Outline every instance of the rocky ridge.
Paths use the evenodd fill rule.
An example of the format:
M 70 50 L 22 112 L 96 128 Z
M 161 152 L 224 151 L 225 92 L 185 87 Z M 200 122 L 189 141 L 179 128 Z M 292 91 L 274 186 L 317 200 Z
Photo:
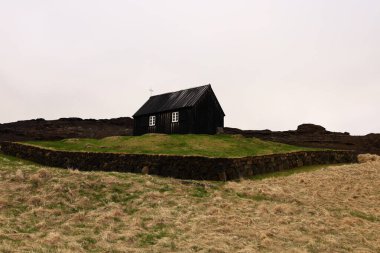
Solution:
M 259 130 L 243 130 L 235 128 L 224 128 L 224 133 L 229 134 L 240 134 L 246 137 L 256 137 L 265 140 L 283 143 L 305 147 L 326 148 L 330 149 L 353 150 L 362 153 L 380 154 L 380 134 L 370 134 L 363 136 L 352 136 L 346 132 L 343 133 L 327 131 L 324 127 L 312 124 L 303 124 L 298 126 L 297 130 L 283 131 Z
M 38 119 L 21 121 L 10 123 L 0 124 L 0 141 L 15 141 L 38 140 L 56 140 L 68 138 L 101 138 L 118 135 L 131 135 L 133 131 L 133 119 L 128 117 L 121 117 L 123 118 L 105 119 L 101 119 L 97 120 L 93 119 L 69 118 L 61 118 L 57 120 L 52 120 Z

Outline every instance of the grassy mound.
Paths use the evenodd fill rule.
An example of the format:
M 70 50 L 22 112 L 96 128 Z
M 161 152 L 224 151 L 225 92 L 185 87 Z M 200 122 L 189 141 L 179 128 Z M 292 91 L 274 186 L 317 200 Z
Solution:
M 368 161 L 362 164 L 297 169 L 292 172 L 308 172 L 283 175 L 274 173 L 270 178 L 225 183 L 186 181 L 127 173 L 82 172 L 45 167 L 9 157 L 0 155 L 0 252 L 197 252 L 355 252 L 380 252 L 380 213 L 379 209 L 380 203 L 380 161 Z
M 158 154 L 181 155 L 196 155 L 212 157 L 239 157 L 291 152 L 307 150 L 314 150 L 316 149 L 298 147 L 284 144 L 260 140 L 256 138 L 245 138 L 239 135 L 173 135 L 151 134 L 140 136 L 118 136 L 105 138 L 100 140 L 92 139 L 68 139 L 60 141 L 35 141 L 26 143 L 58 150 L 81 151 L 104 152 L 121 152 L 135 154 Z

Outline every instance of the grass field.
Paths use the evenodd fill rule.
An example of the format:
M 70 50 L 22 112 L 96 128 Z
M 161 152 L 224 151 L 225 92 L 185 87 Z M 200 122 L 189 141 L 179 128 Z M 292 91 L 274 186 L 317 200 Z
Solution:
M 316 149 L 298 147 L 284 144 L 260 140 L 255 138 L 245 138 L 239 135 L 173 135 L 150 134 L 141 136 L 118 136 L 105 138 L 100 140 L 92 139 L 68 139 L 60 141 L 40 141 L 26 142 L 30 144 L 58 150 L 82 151 L 105 152 L 122 152 L 134 154 L 158 154 L 181 155 L 196 155 L 214 157 L 238 157 L 290 152 L 306 150 L 314 150 Z
M 302 168 L 290 171 L 285 174 L 277 173 L 238 182 L 218 182 L 184 181 L 159 177 L 126 173 L 82 172 L 44 167 L 0 154 L 0 252 L 175 252 L 227 253 L 232 252 L 380 252 L 380 158 L 367 159 L 363 164 Z

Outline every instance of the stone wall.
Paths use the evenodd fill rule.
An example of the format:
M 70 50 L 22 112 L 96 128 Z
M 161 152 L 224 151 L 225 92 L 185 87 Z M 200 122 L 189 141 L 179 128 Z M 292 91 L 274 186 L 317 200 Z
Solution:
M 44 165 L 65 168 L 73 168 L 85 171 L 111 171 L 126 172 L 145 173 L 182 179 L 205 180 L 230 180 L 248 177 L 258 174 L 286 170 L 292 168 L 308 165 L 345 163 L 352 163 L 357 162 L 357 153 L 350 151 L 317 151 L 297 152 L 291 153 L 239 158 L 214 158 L 198 156 L 149 155 L 139 154 L 106 153 L 82 152 L 56 151 L 18 143 L 4 142 L 1 145 L 1 151 L 5 154 L 14 156 L 35 162 Z

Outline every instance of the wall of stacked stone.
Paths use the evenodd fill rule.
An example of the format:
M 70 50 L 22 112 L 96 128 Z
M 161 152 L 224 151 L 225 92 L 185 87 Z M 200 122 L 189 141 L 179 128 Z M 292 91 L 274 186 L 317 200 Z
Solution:
M 231 180 L 248 177 L 259 174 L 285 170 L 302 166 L 311 165 L 345 163 L 353 163 L 357 162 L 357 153 L 350 151 L 309 151 L 239 158 L 214 158 L 198 156 L 151 155 L 139 154 L 107 153 L 85 152 L 57 151 L 24 144 L 8 142 L 3 142 L 1 145 L 1 150 L 4 154 L 14 156 L 48 166 L 76 169 L 86 171 L 111 171 L 122 172 L 145 173 L 182 179 L 205 180 Z

